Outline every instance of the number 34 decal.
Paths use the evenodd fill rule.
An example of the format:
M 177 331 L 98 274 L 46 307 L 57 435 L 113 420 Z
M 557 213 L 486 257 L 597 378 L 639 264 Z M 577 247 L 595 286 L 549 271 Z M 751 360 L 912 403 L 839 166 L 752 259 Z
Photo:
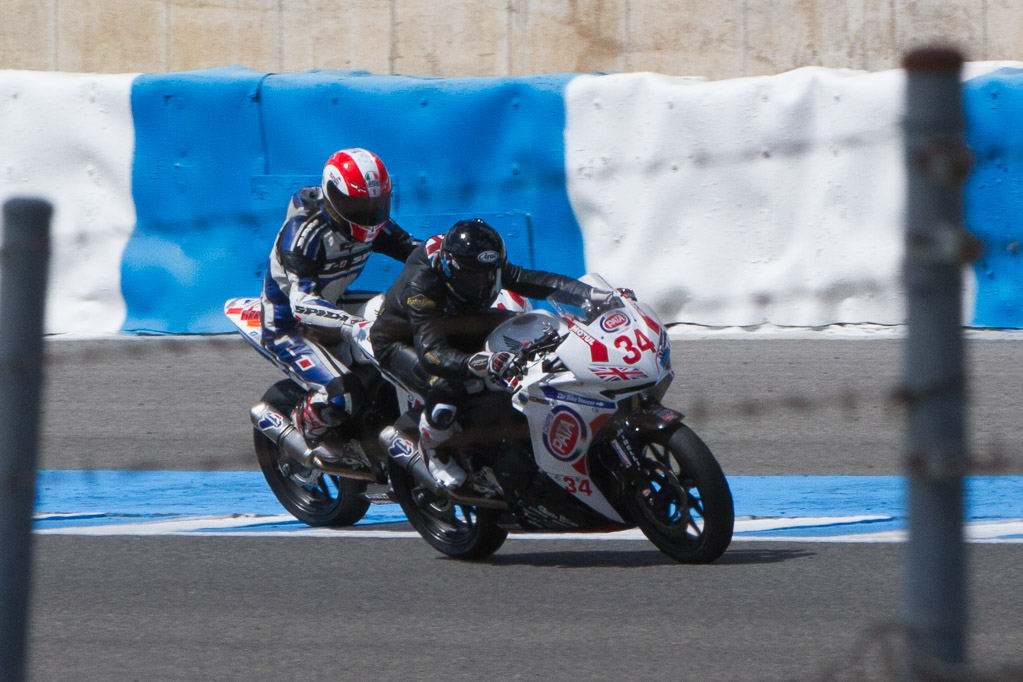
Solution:
M 567 492 L 574 494 L 592 495 L 592 489 L 589 479 L 566 476 L 560 476 L 561 481 L 564 488 Z
M 626 364 L 634 364 L 640 360 L 644 351 L 655 351 L 655 345 L 639 330 L 634 330 L 635 344 L 633 344 L 633 340 L 628 334 L 619 336 L 613 342 L 614 346 L 625 353 L 623 359 Z

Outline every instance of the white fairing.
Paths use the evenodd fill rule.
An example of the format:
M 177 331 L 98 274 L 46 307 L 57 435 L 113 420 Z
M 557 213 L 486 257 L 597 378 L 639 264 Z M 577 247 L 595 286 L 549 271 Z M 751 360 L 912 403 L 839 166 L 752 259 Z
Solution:
M 226 301 L 224 307 L 225 315 L 245 339 L 261 349 L 260 340 L 262 331 L 261 322 L 261 298 L 234 298 Z
M 539 468 L 563 488 L 585 504 L 612 521 L 624 522 L 591 480 L 585 455 L 602 424 L 616 411 L 618 402 L 636 394 L 662 394 L 673 377 L 670 362 L 670 347 L 665 329 L 652 311 L 623 296 L 616 295 L 597 313 L 589 313 L 553 297 L 551 302 L 558 314 L 557 318 L 541 311 L 523 317 L 534 317 L 530 323 L 509 322 L 496 329 L 487 345 L 491 345 L 530 327 L 538 330 L 544 323 L 556 324 L 563 337 L 555 353 L 566 371 L 544 371 L 541 357 L 529 367 L 513 400 L 514 406 L 525 414 L 529 424 L 535 458 Z M 583 280 L 602 289 L 614 289 L 597 275 L 589 275 Z

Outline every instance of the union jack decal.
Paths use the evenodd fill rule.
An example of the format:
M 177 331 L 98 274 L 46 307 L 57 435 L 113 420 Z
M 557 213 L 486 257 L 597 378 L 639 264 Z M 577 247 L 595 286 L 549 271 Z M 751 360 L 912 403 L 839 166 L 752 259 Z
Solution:
M 436 235 L 427 240 L 425 248 L 427 256 L 433 257 L 436 252 L 437 254 L 442 246 L 444 235 Z
M 590 370 L 604 381 L 614 381 L 631 380 L 647 378 L 647 374 L 641 370 L 633 368 L 621 367 L 591 367 Z

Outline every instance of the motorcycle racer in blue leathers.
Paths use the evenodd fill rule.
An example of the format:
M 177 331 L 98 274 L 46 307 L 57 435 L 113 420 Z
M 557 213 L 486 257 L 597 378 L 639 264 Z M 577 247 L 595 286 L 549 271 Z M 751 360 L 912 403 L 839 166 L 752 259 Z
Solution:
M 271 252 L 262 290 L 262 346 L 289 366 L 311 389 L 290 416 L 310 447 L 315 446 L 331 427 L 340 424 L 357 409 L 363 390 L 356 376 L 315 339 L 315 329 L 337 329 L 345 318 L 340 309 L 346 289 L 361 274 L 372 252 L 382 253 L 403 262 L 419 243 L 390 219 L 391 181 L 385 165 L 375 154 L 363 149 L 344 149 L 333 154 L 324 166 L 321 185 L 302 188 L 293 196 Z

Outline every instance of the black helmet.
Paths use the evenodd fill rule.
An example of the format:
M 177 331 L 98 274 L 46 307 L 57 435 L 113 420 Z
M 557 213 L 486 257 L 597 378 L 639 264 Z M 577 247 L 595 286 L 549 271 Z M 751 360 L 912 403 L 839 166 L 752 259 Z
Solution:
M 503 239 L 494 228 L 481 219 L 458 221 L 445 235 L 440 252 L 440 267 L 447 286 L 456 299 L 464 303 L 486 307 L 490 306 L 498 296 L 502 287 L 501 276 L 502 269 L 506 262 L 506 251 Z

